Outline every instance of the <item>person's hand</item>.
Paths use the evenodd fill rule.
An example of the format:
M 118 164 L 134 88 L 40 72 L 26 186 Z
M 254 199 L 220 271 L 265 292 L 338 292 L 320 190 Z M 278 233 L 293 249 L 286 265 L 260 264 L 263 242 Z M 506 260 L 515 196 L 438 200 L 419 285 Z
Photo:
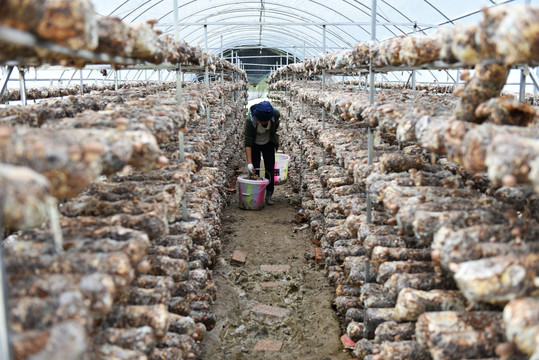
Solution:
M 252 163 L 250 163 L 249 162 L 248 167 L 249 174 L 253 174 L 255 171 L 254 172 L 254 167 Z

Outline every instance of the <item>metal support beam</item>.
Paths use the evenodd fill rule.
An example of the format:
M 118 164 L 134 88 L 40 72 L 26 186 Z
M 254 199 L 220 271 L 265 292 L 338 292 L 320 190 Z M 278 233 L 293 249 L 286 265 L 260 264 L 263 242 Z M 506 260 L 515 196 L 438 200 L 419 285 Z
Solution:
M 180 41 L 179 34 L 179 17 L 178 0 L 173 0 L 174 12 L 174 36 L 176 41 Z M 181 64 L 179 64 L 177 72 L 176 86 L 177 94 L 177 99 L 178 105 L 182 105 L 182 77 Z M 183 156 L 183 149 L 180 149 L 181 153 L 180 154 L 180 158 L 184 157 Z M 183 143 L 183 132 L 181 135 L 181 140 Z M 184 144 L 180 144 L 180 148 L 182 148 Z M 183 159 L 180 160 L 183 161 Z
M 83 75 L 83 71 L 84 70 L 80 69 L 80 91 L 81 95 L 84 95 L 84 88 Z
M 0 85 L 0 99 L 2 98 L 6 88 L 7 88 L 7 84 L 10 77 L 12 73 L 14 66 L 8 66 L 6 70 L 5 76 L 2 79 Z
M 520 75 L 519 97 L 520 102 L 521 101 L 525 101 L 526 80 L 528 70 L 526 65 L 526 67 L 525 68 L 521 70 Z
M 181 67 L 182 65 L 180 64 L 179 63 L 177 73 L 176 71 L 177 77 L 176 81 L 177 99 L 178 105 L 182 105 L 182 100 L 183 102 L 182 95 L 182 77 L 183 75 Z
M 179 158 L 180 162 L 182 162 L 183 163 L 185 159 L 185 150 L 184 135 L 183 131 L 180 130 L 178 133 L 178 144 Z
M 538 67 L 535 74 L 532 72 L 530 72 L 531 78 L 535 85 L 534 88 L 534 99 L 533 104 L 536 105 L 537 105 L 537 91 L 539 88 L 539 67 Z
M 7 287 L 7 274 L 5 265 L 4 261 L 3 246 L 0 246 L 0 359 L 12 360 L 13 356 L 10 343 L 10 336 L 9 319 Z
M 304 39 L 303 46 L 303 61 L 307 60 L 306 59 L 306 51 L 305 46 L 306 42 Z M 305 90 L 306 84 L 306 76 L 304 73 L 303 77 L 302 86 L 302 90 Z M 302 102 L 302 114 L 304 114 L 305 110 L 305 105 L 303 100 Z
M 174 33 L 175 39 L 176 41 L 180 41 L 179 34 L 179 17 L 178 0 L 173 0 L 173 4 L 174 8 L 173 10 L 174 14 Z
M 323 34 L 322 43 L 323 55 L 327 54 L 326 53 L 326 26 L 324 23 L 323 28 Z M 322 96 L 325 96 L 326 78 L 326 73 L 325 69 L 322 69 Z M 322 108 L 322 131 L 326 130 L 325 129 L 326 117 L 326 110 L 324 105 Z M 322 161 L 322 165 L 326 165 L 326 150 L 324 146 L 322 154 L 323 156 Z M 322 192 L 322 197 L 325 198 L 326 193 L 326 189 L 327 188 L 323 187 Z
M 416 89 L 416 70 L 412 70 L 412 83 L 411 87 L 413 91 L 414 90 Z M 416 33 L 417 29 L 417 23 L 414 23 L 414 34 Z
M 20 96 L 23 107 L 27 105 L 26 88 L 25 78 L 24 69 L 20 69 L 19 67 L 19 74 L 20 92 Z
M 372 0 L 371 11 L 371 40 L 376 42 L 376 14 L 377 2 L 376 0 Z M 374 103 L 375 92 L 374 81 L 374 76 L 372 62 L 372 54 L 369 64 L 369 74 L 370 80 L 369 93 L 369 97 L 370 105 Z M 373 143 L 374 139 L 373 138 L 372 130 L 369 126 L 368 131 L 368 164 L 372 166 L 373 156 Z M 372 201 L 368 191 L 366 200 L 367 204 L 367 211 L 366 215 L 367 219 L 367 223 L 372 223 Z

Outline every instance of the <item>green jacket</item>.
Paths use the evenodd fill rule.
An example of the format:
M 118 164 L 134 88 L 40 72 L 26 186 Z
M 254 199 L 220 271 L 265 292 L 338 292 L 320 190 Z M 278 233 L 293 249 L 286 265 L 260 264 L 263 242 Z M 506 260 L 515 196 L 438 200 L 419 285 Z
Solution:
M 251 116 L 249 111 L 246 118 L 245 122 L 244 133 L 244 146 L 253 148 L 255 144 L 256 132 L 256 127 L 258 123 L 255 118 Z M 271 125 L 270 132 L 270 140 L 275 146 L 275 150 L 277 150 L 279 146 L 279 137 L 277 132 L 279 125 L 280 113 L 278 109 L 274 109 L 274 118 L 270 121 Z

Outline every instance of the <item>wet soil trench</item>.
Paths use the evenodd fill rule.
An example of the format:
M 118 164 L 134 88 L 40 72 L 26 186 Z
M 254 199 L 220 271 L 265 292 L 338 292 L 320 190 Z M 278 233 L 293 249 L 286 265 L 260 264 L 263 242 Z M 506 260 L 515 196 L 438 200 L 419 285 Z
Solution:
M 201 345 L 203 359 L 323 359 L 327 360 L 350 359 L 350 355 L 343 350 L 340 340 L 340 326 L 335 312 L 332 307 L 335 291 L 334 287 L 330 286 L 321 265 L 315 263 L 315 246 L 311 241 L 312 233 L 308 225 L 297 223 L 295 219 L 299 203 L 299 195 L 293 192 L 289 184 L 275 186 L 274 200 L 276 204 L 256 211 L 243 210 L 238 208 L 238 193 L 233 193 L 228 200 L 228 205 L 223 214 L 221 239 L 223 245 L 219 260 L 212 273 L 218 289 L 217 298 L 211 309 L 218 319 L 215 328 L 207 334 Z M 245 263 L 237 265 L 231 260 L 235 250 L 246 254 Z

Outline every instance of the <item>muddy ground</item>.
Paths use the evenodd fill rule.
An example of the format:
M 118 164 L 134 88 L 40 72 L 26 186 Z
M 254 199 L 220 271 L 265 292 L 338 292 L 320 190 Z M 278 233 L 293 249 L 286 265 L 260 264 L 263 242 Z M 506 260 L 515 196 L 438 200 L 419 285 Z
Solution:
M 314 262 L 315 245 L 311 241 L 312 233 L 308 225 L 296 223 L 295 216 L 299 208 L 299 195 L 293 192 L 289 184 L 275 186 L 274 204 L 257 211 L 239 209 L 237 192 L 230 195 L 222 220 L 222 254 L 212 274 L 219 291 L 212 310 L 218 320 L 215 328 L 207 334 L 201 345 L 203 359 L 301 359 L 330 360 L 350 359 L 351 357 L 343 348 L 340 341 L 341 330 L 336 314 L 332 307 L 335 290 L 328 282 L 322 265 Z M 257 314 L 251 309 L 261 304 L 285 309 L 289 314 L 283 317 Z M 269 340 L 283 345 L 280 351 L 262 351 L 253 349 L 259 340 Z M 242 265 L 231 264 L 231 256 L 236 249 L 246 254 L 246 262 Z M 262 271 L 260 265 L 291 265 L 288 271 L 272 272 Z

